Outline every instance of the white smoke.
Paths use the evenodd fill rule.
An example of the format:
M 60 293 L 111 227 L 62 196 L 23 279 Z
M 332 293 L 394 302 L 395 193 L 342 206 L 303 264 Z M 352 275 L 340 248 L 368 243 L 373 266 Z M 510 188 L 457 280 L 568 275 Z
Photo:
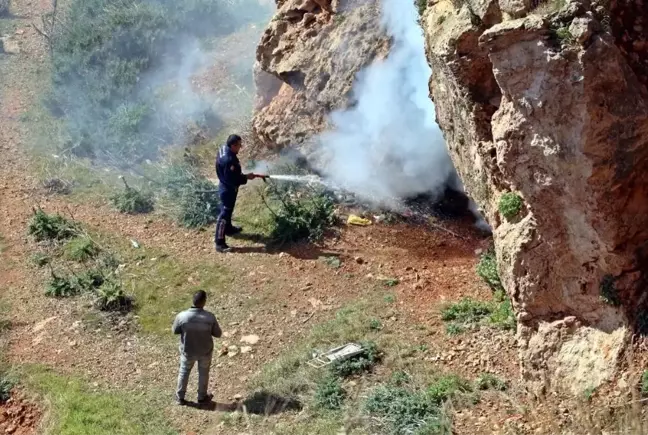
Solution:
M 353 90 L 355 105 L 348 110 L 333 112 L 329 118 L 333 128 L 319 137 L 319 144 L 327 162 L 322 171 L 332 182 L 368 201 L 378 204 L 396 206 L 399 199 L 422 194 L 441 194 L 448 178 L 455 171 L 446 149 L 441 132 L 435 121 L 435 107 L 429 97 L 428 82 L 431 72 L 424 51 L 424 39 L 413 0 L 382 0 L 382 23 L 392 40 L 392 47 L 389 56 L 383 60 L 376 61 L 357 75 Z

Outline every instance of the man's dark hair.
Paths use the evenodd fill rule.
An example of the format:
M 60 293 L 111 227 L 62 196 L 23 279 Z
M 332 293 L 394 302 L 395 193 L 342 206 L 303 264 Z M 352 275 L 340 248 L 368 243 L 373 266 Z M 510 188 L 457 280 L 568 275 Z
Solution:
M 204 290 L 200 290 L 193 295 L 193 306 L 198 307 L 204 306 L 206 302 L 207 296 L 206 292 Z
M 241 137 L 235 134 L 232 134 L 227 138 L 226 145 L 229 147 L 241 141 Z

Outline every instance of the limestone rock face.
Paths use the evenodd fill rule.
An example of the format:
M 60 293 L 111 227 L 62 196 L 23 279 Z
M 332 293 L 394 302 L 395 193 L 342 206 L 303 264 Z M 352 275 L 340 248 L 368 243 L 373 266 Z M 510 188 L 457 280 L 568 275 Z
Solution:
M 257 51 L 257 65 L 254 70 L 257 89 L 257 108 L 253 122 L 253 135 L 265 147 L 277 150 L 289 145 L 298 146 L 312 136 L 325 128 L 327 116 L 333 110 L 346 107 L 355 76 L 363 67 L 388 53 L 389 43 L 381 28 L 377 0 L 341 0 L 333 2 L 329 0 L 277 0 L 278 11 L 263 35 Z
M 452 158 L 469 194 L 477 201 L 493 227 L 500 275 L 518 316 L 518 338 L 523 376 L 540 388 L 548 386 L 578 391 L 601 383 L 613 375 L 628 332 L 645 318 L 648 227 L 648 154 L 647 29 L 638 10 L 642 3 L 612 1 L 605 6 L 573 1 L 557 12 L 544 7 L 534 11 L 523 2 L 499 0 L 503 22 L 495 24 L 476 18 L 477 12 L 468 2 L 457 6 L 449 0 L 441 0 L 429 6 L 423 20 L 429 62 L 433 70 L 429 86 L 436 105 L 438 122 L 443 132 Z M 519 194 L 524 204 L 516 217 L 504 218 L 497 207 L 504 192 Z

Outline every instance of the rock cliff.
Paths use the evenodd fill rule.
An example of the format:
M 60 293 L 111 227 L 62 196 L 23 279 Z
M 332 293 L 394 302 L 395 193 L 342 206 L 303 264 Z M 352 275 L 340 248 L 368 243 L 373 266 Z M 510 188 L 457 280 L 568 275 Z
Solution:
M 253 134 L 265 147 L 277 150 L 289 145 L 299 145 L 325 128 L 327 115 L 333 110 L 344 107 L 349 103 L 349 96 L 356 73 L 373 60 L 387 54 L 389 43 L 380 26 L 380 16 L 376 0 L 340 0 L 332 3 L 328 0 L 277 0 L 277 12 L 263 35 L 257 51 L 257 63 L 255 67 L 255 80 L 257 91 L 256 114 L 253 121 Z
M 648 239 L 648 94 L 646 90 L 646 16 L 639 1 L 602 4 L 574 1 L 566 4 L 503 0 L 468 0 L 464 2 L 441 0 L 429 3 L 423 21 L 429 61 L 433 71 L 429 87 L 451 156 L 469 194 L 480 204 L 493 228 L 500 275 L 517 312 L 522 374 L 538 387 L 564 387 L 576 392 L 597 385 L 613 375 L 629 329 L 646 327 L 645 303 L 646 243 Z M 523 201 L 518 213 L 501 216 L 502 202 L 515 196 Z
M 536 0 L 429 0 L 421 21 L 426 38 L 426 52 L 433 72 L 428 85 L 450 154 L 468 192 L 481 207 L 493 229 L 500 276 L 517 313 L 522 374 L 539 393 L 544 387 L 569 389 L 577 394 L 612 377 L 631 332 L 648 328 L 646 286 L 648 228 L 648 21 L 642 0 L 625 1 L 551 0 L 541 3 Z M 257 53 L 256 79 L 258 96 L 253 128 L 256 138 L 272 150 L 302 143 L 325 128 L 327 113 L 350 103 L 349 95 L 356 73 L 373 60 L 388 54 L 389 42 L 380 31 L 377 1 L 277 0 L 278 12 L 264 34 Z M 514 212 L 503 208 L 513 198 Z

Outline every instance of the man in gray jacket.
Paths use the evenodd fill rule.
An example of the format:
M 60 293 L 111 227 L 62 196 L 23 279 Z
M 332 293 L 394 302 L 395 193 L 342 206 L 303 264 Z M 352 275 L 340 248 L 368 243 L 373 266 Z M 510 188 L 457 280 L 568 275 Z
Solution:
M 214 396 L 208 393 L 209 374 L 214 346 L 212 337 L 221 338 L 222 331 L 213 313 L 204 310 L 207 298 L 206 292 L 201 290 L 193 295 L 193 307 L 178 314 L 173 323 L 172 330 L 174 334 L 180 335 L 180 366 L 176 396 L 176 400 L 179 405 L 186 405 L 185 397 L 189 376 L 196 361 L 198 365 L 198 404 L 208 404 Z

